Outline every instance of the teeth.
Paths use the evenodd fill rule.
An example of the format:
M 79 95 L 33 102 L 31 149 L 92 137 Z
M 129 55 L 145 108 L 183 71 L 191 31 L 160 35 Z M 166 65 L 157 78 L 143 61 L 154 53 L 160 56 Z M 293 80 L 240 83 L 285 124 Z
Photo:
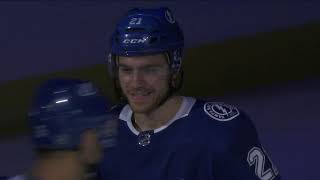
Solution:
M 130 94 L 133 96 L 146 96 L 150 94 L 150 92 L 144 92 L 138 91 L 140 92 L 134 92 Z
M 136 96 L 146 96 L 150 94 L 151 93 L 134 93 L 131 95 Z

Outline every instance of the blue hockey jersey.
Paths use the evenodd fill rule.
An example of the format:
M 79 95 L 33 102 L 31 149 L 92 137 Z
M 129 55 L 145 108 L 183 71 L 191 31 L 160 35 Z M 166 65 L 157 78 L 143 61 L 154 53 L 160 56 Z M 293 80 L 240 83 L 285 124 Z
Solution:
M 183 102 L 177 114 L 168 123 L 161 127 L 152 131 L 138 132 L 134 127 L 131 120 L 132 111 L 128 105 L 116 108 L 113 113 L 117 116 L 117 129 L 110 130 L 110 127 L 115 127 L 113 123 L 106 126 L 108 134 L 101 140 L 105 146 L 104 155 L 100 170 L 102 178 L 108 180 L 152 180 L 260 180 L 276 180 L 280 179 L 278 171 L 271 161 L 259 142 L 255 128 L 250 120 L 245 114 L 234 107 L 223 103 L 202 101 L 189 97 L 184 97 Z

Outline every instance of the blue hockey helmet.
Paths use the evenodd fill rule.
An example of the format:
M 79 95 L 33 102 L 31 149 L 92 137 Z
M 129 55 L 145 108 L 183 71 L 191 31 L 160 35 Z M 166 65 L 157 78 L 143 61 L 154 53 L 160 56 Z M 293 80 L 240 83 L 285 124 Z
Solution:
M 58 150 L 59 149 L 75 149 L 79 147 L 81 134 L 84 130 L 97 128 L 103 123 L 106 118 L 108 109 L 111 107 L 111 103 L 105 97 L 101 95 L 97 88 L 90 82 L 76 79 L 58 78 L 54 78 L 46 81 L 39 87 L 33 99 L 32 107 L 28 115 L 29 122 L 32 129 L 32 138 L 36 149 Z
M 172 72 L 176 73 L 181 69 L 182 53 L 184 45 L 184 38 L 183 33 L 173 15 L 169 9 L 165 7 L 162 8 L 152 9 L 140 9 L 136 8 L 129 11 L 120 21 L 116 27 L 116 29 L 111 38 L 111 50 L 108 59 L 109 69 L 113 74 L 115 66 L 115 57 L 120 56 L 140 56 L 161 53 L 167 53 L 169 62 Z

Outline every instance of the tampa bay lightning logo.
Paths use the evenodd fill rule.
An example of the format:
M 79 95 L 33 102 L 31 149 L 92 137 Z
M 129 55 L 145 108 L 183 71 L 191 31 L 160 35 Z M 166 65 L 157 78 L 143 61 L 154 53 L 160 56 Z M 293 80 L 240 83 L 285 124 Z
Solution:
M 165 12 L 165 17 L 168 22 L 172 24 L 175 23 L 175 19 L 171 12 L 168 10 Z
M 228 121 L 233 119 L 238 116 L 239 116 L 240 113 L 239 113 L 238 109 L 233 106 L 222 103 L 216 102 L 209 102 L 204 105 L 204 110 L 208 116 L 209 115 L 212 118 L 219 121 Z

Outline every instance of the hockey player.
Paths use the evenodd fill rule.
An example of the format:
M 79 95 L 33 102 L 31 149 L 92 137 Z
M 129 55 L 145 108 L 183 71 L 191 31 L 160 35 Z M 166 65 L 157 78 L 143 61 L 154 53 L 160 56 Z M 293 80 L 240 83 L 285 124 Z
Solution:
M 128 180 L 126 179 L 153 180 L 276 180 L 280 179 L 279 173 L 260 143 L 254 126 L 248 116 L 236 107 L 220 102 L 204 101 L 191 97 L 179 96 L 178 91 L 182 84 L 183 70 L 181 66 L 184 43 L 184 35 L 172 13 L 168 8 L 158 8 L 154 9 L 132 9 L 121 19 L 112 36 L 111 43 L 111 50 L 108 61 L 109 69 L 114 80 L 115 87 L 120 96 L 126 100 L 127 104 L 114 109 L 113 113 L 118 114 L 119 124 L 118 130 L 117 145 L 111 148 L 105 148 L 101 169 L 103 178 L 107 179 Z M 197 59 L 194 63 L 202 63 L 201 59 Z
M 101 157 L 101 146 L 98 142 L 97 132 L 106 119 L 107 111 L 110 106 L 110 102 L 102 96 L 96 87 L 90 82 L 76 79 L 62 78 L 57 78 L 48 80 L 40 86 L 34 97 L 31 109 L 28 115 L 29 122 L 31 129 L 34 148 L 37 154 L 37 158 L 32 166 L 31 171 L 23 175 L 20 175 L 10 178 L 10 180 L 29 180 L 33 179 L 42 180 L 69 180 L 92 179 L 99 179 L 95 168 Z

